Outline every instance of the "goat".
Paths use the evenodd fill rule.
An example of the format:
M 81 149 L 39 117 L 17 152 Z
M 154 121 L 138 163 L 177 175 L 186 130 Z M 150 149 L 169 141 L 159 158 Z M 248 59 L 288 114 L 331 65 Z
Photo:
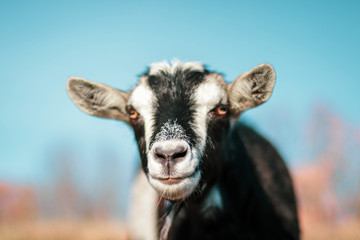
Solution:
M 133 238 L 139 239 L 300 239 L 300 233 L 296 201 L 291 178 L 283 160 L 274 147 L 265 139 L 249 127 L 236 121 L 243 111 L 258 106 L 270 98 L 275 82 L 275 72 L 272 66 L 268 64 L 259 65 L 250 71 L 242 74 L 229 84 L 225 83 L 221 74 L 207 70 L 202 63 L 173 61 L 172 63 L 165 62 L 153 63 L 141 77 L 139 83 L 130 91 L 126 92 L 115 89 L 104 84 L 91 82 L 85 79 L 72 77 L 68 79 L 67 88 L 68 94 L 78 108 L 86 113 L 100 117 L 121 120 L 129 124 L 134 131 L 140 154 L 143 173 L 139 173 L 135 186 L 134 195 L 139 204 L 133 208 L 138 213 L 133 222 Z M 143 221 L 149 221 L 147 227 Z

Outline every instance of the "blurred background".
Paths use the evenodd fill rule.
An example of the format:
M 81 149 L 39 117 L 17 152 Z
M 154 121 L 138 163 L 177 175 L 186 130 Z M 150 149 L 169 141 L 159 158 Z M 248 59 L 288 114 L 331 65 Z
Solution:
M 210 69 L 224 73 L 225 79 L 230 83 L 240 74 L 264 62 L 271 63 L 277 72 L 277 81 L 273 95 L 267 103 L 244 114 L 242 119 L 272 141 L 284 157 L 292 173 L 298 197 L 303 239 L 355 239 L 360 236 L 360 81 L 359 77 L 360 7 L 359 2 L 311 1 L 179 1 L 175 2 L 165 1 L 11 1 L 2 0 L 0 4 L 0 198 L 0 239 L 125 239 L 130 187 L 139 163 L 137 149 L 131 129 L 124 123 L 87 116 L 75 107 L 66 92 L 67 77 L 76 76 L 103 83 L 124 90 L 129 90 L 136 84 L 138 77 L 150 63 L 177 58 L 183 61 L 202 61 Z

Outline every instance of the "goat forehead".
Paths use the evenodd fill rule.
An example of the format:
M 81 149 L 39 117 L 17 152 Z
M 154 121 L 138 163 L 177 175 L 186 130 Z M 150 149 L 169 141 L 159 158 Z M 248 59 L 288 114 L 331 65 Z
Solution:
M 196 141 L 196 137 L 191 125 L 196 107 L 192 99 L 192 95 L 196 87 L 203 79 L 202 73 L 195 73 L 190 75 L 183 72 L 176 72 L 175 75 L 170 75 L 166 74 L 158 76 L 149 76 L 148 82 L 156 98 L 156 105 L 154 111 L 154 123 L 155 121 L 154 130 L 155 134 L 159 132 L 168 133 L 176 132 L 178 137 L 180 131 L 182 136 L 187 136 L 193 145 Z
M 207 102 L 214 98 L 219 99 L 219 92 L 226 89 L 226 85 L 221 75 L 216 73 L 207 71 L 202 63 L 198 62 L 187 62 L 183 63 L 175 59 L 170 63 L 165 61 L 151 64 L 149 70 L 143 77 L 146 78 L 148 84 L 155 94 L 160 104 L 162 99 L 166 97 L 168 101 L 175 100 L 184 101 L 195 97 L 191 96 L 199 85 L 205 83 L 201 88 L 209 93 L 207 98 L 205 96 L 198 100 L 202 103 Z

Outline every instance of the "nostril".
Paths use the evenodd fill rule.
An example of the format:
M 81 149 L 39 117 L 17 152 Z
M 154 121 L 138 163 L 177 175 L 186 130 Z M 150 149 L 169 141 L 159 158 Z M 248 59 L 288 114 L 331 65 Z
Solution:
M 179 153 L 175 153 L 172 157 L 174 160 L 177 159 L 185 157 L 187 153 L 187 149 L 185 149 L 185 151 Z
M 154 154 L 155 160 L 161 163 L 165 163 L 168 160 L 169 156 L 165 153 L 164 152 L 161 148 L 157 147 L 156 149 L 155 147 Z
M 156 158 L 161 159 L 166 159 L 166 155 L 159 153 L 155 153 Z

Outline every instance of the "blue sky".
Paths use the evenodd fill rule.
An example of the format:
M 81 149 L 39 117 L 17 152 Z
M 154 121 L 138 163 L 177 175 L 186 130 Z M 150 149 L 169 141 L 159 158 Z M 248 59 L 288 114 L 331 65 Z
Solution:
M 268 103 L 246 113 L 244 117 L 277 145 L 291 166 L 296 166 L 303 157 L 305 145 L 301 136 L 316 102 L 323 102 L 348 123 L 359 127 L 360 117 L 359 98 L 360 80 L 358 75 L 360 47 L 360 26 L 359 3 L 348 1 L 340 3 L 327 1 L 161 1 L 0 1 L 0 79 L 1 83 L 0 98 L 0 181 L 23 184 L 45 182 L 52 173 L 48 167 L 48 157 L 60 148 L 70 149 L 86 160 L 78 163 L 87 165 L 84 171 L 95 172 L 100 160 L 96 156 L 105 149 L 121 160 L 120 166 L 123 172 L 132 170 L 137 157 L 135 142 L 129 128 L 124 123 L 90 117 L 79 111 L 71 102 L 66 93 L 65 85 L 68 76 L 76 76 L 103 83 L 125 90 L 131 89 L 136 83 L 138 75 L 152 62 L 177 58 L 184 61 L 202 61 L 210 68 L 224 73 L 227 81 L 233 81 L 239 74 L 265 62 L 272 63 L 277 73 L 277 81 L 273 95 Z

